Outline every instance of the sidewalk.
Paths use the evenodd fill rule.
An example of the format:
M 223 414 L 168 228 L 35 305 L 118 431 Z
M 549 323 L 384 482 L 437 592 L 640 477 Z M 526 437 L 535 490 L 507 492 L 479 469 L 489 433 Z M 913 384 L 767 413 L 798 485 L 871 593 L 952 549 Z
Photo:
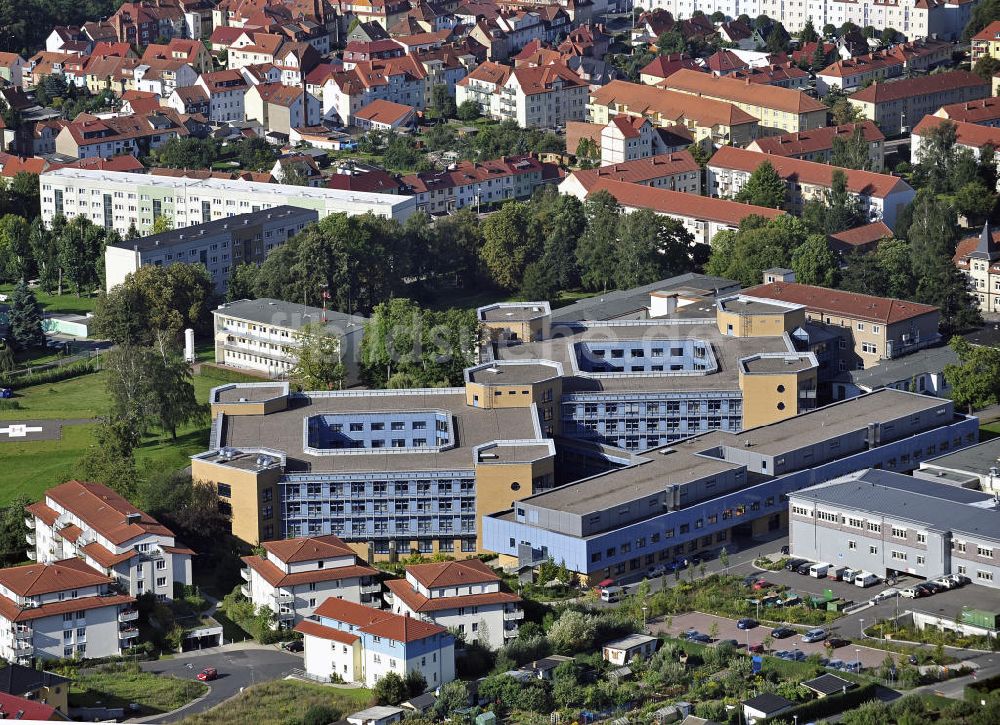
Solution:
M 236 642 L 227 644 L 217 647 L 198 649 L 175 654 L 168 658 L 168 660 L 181 660 L 189 658 L 215 654 L 223 654 L 236 651 L 255 650 L 272 650 L 276 649 L 276 645 L 272 644 L 261 644 L 252 640 L 244 642 Z

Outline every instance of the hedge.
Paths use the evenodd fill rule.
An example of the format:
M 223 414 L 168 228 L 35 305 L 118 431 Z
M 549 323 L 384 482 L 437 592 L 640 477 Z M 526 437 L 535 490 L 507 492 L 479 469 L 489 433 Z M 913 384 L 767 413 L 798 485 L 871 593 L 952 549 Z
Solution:
M 804 703 L 765 720 L 762 722 L 770 722 L 776 720 L 787 720 L 797 715 L 800 721 L 809 722 L 840 713 L 857 706 L 867 701 L 875 699 L 877 687 L 873 682 L 854 689 L 849 689 L 846 694 L 842 693 L 831 695 Z
M 10 374 L 0 376 L 0 387 L 26 387 L 43 384 L 49 384 L 92 373 L 97 369 L 95 364 L 91 359 L 38 372 L 29 372 L 21 374 Z
M 968 702 L 978 704 L 984 695 L 995 690 L 1000 689 L 1000 675 L 995 675 L 990 677 L 980 680 L 968 685 L 964 689 L 964 699 Z

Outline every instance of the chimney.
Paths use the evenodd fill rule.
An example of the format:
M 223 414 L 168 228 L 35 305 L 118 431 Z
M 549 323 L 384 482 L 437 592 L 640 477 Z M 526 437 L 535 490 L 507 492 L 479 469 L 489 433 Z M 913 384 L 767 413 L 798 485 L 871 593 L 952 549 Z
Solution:
M 136 512 L 126 514 L 126 525 L 138 524 L 141 520 L 141 513 Z

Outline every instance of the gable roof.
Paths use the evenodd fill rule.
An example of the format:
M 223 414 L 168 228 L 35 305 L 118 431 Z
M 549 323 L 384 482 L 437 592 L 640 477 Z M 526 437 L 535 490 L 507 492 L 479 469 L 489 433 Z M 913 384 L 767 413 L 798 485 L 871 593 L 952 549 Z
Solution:
M 859 128 L 868 143 L 885 140 L 885 136 L 872 121 L 867 119 L 856 123 L 852 123 L 778 135 L 761 137 L 752 142 L 760 152 L 785 156 L 794 156 L 832 149 L 835 138 L 850 138 Z
M 660 154 L 636 160 L 612 164 L 591 169 L 575 171 L 572 176 L 588 189 L 598 180 L 605 179 L 640 184 L 662 177 L 683 173 L 697 172 L 700 168 L 689 152 L 685 150 L 672 153 Z
M 280 560 L 286 563 L 298 563 L 322 559 L 349 556 L 354 557 L 356 553 L 338 537 L 332 534 L 323 536 L 309 537 L 303 537 L 262 542 L 261 546 Z
M 34 564 L 0 569 L 0 584 L 18 596 L 27 597 L 111 583 L 113 580 L 92 568 L 78 558 L 72 558 L 45 564 Z
M 893 232 L 883 221 L 879 220 L 871 223 L 861 225 L 838 233 L 829 235 L 831 239 L 853 247 L 866 245 L 894 237 Z
M 445 628 L 438 625 L 376 609 L 330 596 L 314 610 L 317 616 L 343 622 L 354 626 L 366 633 L 400 642 L 412 642 L 448 632 Z
M 70 682 L 70 679 L 51 672 L 11 663 L 0 669 L 0 692 L 20 696 L 44 687 L 52 687 Z
M 723 145 L 708 162 L 708 167 L 740 170 L 746 172 L 752 172 L 765 162 L 769 162 L 783 179 L 831 188 L 834 172 L 841 171 L 846 175 L 848 191 L 876 198 L 884 198 L 896 190 L 910 188 L 903 179 L 891 175 L 843 168 L 805 160 L 768 154 Z
M 705 95 L 730 101 L 774 109 L 797 114 L 822 111 L 826 111 L 827 107 L 819 101 L 798 90 L 757 84 L 725 77 L 719 77 L 709 74 L 687 69 L 683 69 L 673 74 L 660 85 L 671 89 L 699 95 Z
M 140 536 L 149 534 L 173 538 L 173 532 L 148 514 L 138 509 L 116 492 L 102 484 L 72 480 L 48 490 L 45 494 L 46 500 L 51 500 L 74 515 L 114 544 L 121 544 Z M 134 517 L 133 522 L 126 519 L 130 516 Z
M 356 563 L 347 566 L 327 567 L 295 572 L 287 574 L 269 560 L 258 556 L 247 556 L 240 558 L 248 567 L 254 570 L 272 587 L 283 587 L 322 582 L 377 576 L 377 570 Z
M 1000 120 L 1000 98 L 992 96 L 981 99 L 950 104 L 941 107 L 934 115 L 959 122 L 978 123 Z
M 849 100 L 872 103 L 884 103 L 919 96 L 939 94 L 947 90 L 962 88 L 981 88 L 984 97 L 991 94 L 990 84 L 975 73 L 960 70 L 885 82 L 877 82 L 849 96 Z
M 447 587 L 477 583 L 497 582 L 501 579 L 485 563 L 478 559 L 467 559 L 456 561 L 411 565 L 404 567 L 407 573 L 415 578 L 419 583 L 428 588 Z
M 1000 41 L 1000 20 L 994 20 L 979 32 L 972 37 L 972 41 Z
M 65 719 L 61 713 L 57 711 L 55 707 L 42 702 L 0 692 L 0 717 L 23 721 L 38 721 L 61 720 Z
M 980 125 L 966 122 L 952 120 L 930 115 L 926 115 L 912 130 L 911 135 L 924 135 L 940 125 L 947 123 L 952 124 L 955 128 L 957 144 L 977 149 L 990 145 L 996 148 L 1000 147 L 1000 128 Z
M 749 123 L 757 123 L 758 119 L 729 102 L 701 97 L 694 97 L 688 94 L 655 86 L 642 85 L 619 80 L 615 80 L 591 92 L 591 104 L 609 106 L 609 112 L 615 111 L 614 106 L 627 107 L 628 114 L 647 115 L 657 115 L 675 122 L 687 117 L 703 127 L 712 127 L 718 125 L 733 127 Z
M 355 118 L 379 123 L 390 124 L 398 123 L 408 115 L 414 113 L 416 109 L 414 107 L 382 99 L 377 99 L 369 103 L 354 114 Z
M 698 63 L 685 53 L 678 53 L 658 56 L 652 61 L 640 70 L 640 75 L 649 75 L 665 79 L 678 70 L 686 68 L 693 69 L 698 69 Z
M 424 613 L 468 607 L 493 605 L 514 604 L 520 603 L 522 599 L 517 595 L 507 591 L 488 592 L 484 593 L 453 596 L 428 598 L 419 592 L 414 590 L 411 584 L 404 579 L 394 579 L 384 582 L 393 595 L 405 603 L 410 610 L 419 613 Z
M 934 306 L 891 298 L 868 295 L 791 282 L 776 282 L 757 286 L 743 291 L 747 295 L 803 305 L 811 311 L 876 322 L 888 325 L 938 312 Z

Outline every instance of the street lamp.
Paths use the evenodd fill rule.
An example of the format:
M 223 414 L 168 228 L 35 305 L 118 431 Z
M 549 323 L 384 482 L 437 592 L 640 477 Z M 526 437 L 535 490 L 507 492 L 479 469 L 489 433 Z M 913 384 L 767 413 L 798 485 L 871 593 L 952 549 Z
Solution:
M 646 625 L 646 614 L 648 610 L 648 606 L 644 605 L 641 607 L 642 615 L 642 622 L 643 628 L 645 631 Z
M 857 669 L 859 673 L 860 671 L 860 649 L 856 647 L 855 653 L 856 651 L 856 659 Z
M 861 637 L 864 638 L 865 636 L 864 622 L 864 618 L 859 618 L 860 625 L 861 629 Z

